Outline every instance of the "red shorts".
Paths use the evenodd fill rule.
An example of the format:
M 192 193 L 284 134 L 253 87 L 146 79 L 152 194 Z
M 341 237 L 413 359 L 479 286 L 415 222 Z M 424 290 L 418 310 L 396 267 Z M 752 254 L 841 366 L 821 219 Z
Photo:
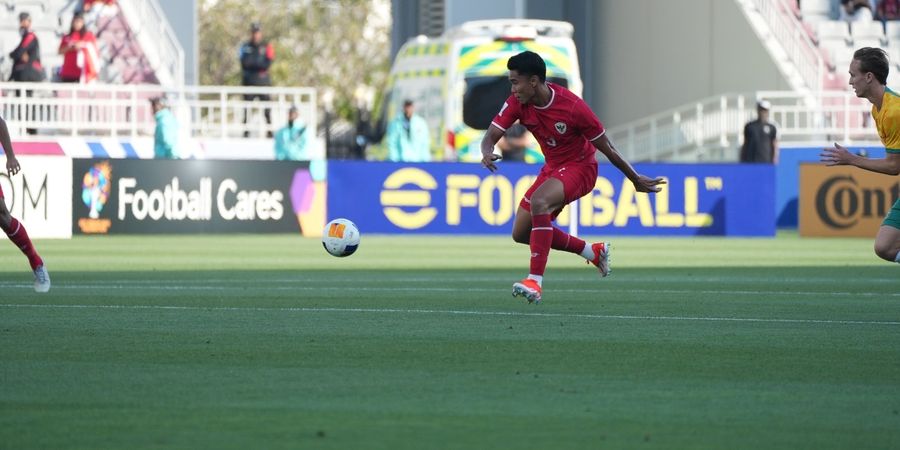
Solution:
M 552 218 L 555 219 L 566 205 L 588 194 L 594 189 L 598 173 L 598 166 L 595 161 L 574 163 L 552 169 L 544 166 L 535 181 L 526 192 L 520 202 L 520 206 L 527 211 L 531 212 L 530 200 L 534 191 L 550 178 L 559 179 L 564 185 L 564 206 L 552 212 Z

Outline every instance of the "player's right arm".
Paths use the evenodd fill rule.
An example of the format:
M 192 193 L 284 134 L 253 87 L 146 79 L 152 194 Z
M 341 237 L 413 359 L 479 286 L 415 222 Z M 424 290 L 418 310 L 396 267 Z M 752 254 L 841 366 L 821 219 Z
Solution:
M 500 139 L 500 138 L 504 136 L 504 132 L 494 124 L 491 124 L 488 128 L 481 143 L 482 161 L 482 165 L 490 171 L 494 172 L 498 169 L 495 162 L 500 158 L 493 151 L 495 146 Z
M 481 143 L 482 161 L 482 165 L 493 173 L 497 168 L 495 162 L 501 157 L 493 153 L 494 147 L 507 130 L 520 118 L 521 110 L 521 106 L 514 95 L 510 95 L 503 105 L 498 113 L 493 119 Z
M 0 143 L 6 156 L 6 166 L 9 176 L 13 176 L 20 171 L 20 166 L 15 156 L 10 137 L 7 125 L 4 119 L 0 116 Z
M 835 143 L 834 147 L 823 149 L 823 153 L 820 154 L 820 160 L 828 166 L 845 165 L 850 165 L 874 172 L 892 175 L 900 175 L 900 153 L 888 151 L 885 158 L 879 159 L 872 159 L 851 153 L 842 145 Z
M 640 174 L 635 171 L 631 164 L 627 162 L 615 148 L 605 133 L 590 142 L 598 150 L 634 184 L 635 188 L 638 192 L 659 192 L 661 189 L 660 185 L 665 184 L 665 179 L 661 177 L 651 178 Z

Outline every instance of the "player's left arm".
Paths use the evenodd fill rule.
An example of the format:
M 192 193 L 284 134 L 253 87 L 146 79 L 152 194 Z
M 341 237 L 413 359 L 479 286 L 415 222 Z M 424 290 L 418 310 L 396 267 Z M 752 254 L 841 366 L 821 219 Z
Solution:
M 20 165 L 14 153 L 7 125 L 4 119 L 0 116 L 0 143 L 6 156 L 6 166 L 9 176 L 13 176 L 20 171 Z
M 599 151 L 632 182 L 638 192 L 659 192 L 661 189 L 661 185 L 666 183 L 665 179 L 661 177 L 651 178 L 637 173 L 630 163 L 623 158 L 605 133 L 590 142 Z
M 578 101 L 573 112 L 577 118 L 582 136 L 589 140 L 596 149 L 600 152 L 632 182 L 638 192 L 660 192 L 660 184 L 665 184 L 665 180 L 661 177 L 651 178 L 637 173 L 628 161 L 623 158 L 608 137 L 605 129 L 597 117 L 584 101 Z
M 846 165 L 850 165 L 874 172 L 892 175 L 900 175 L 900 152 L 896 152 L 888 151 L 885 158 L 877 159 L 872 159 L 851 153 L 847 148 L 837 143 L 833 147 L 823 149 L 823 153 L 820 154 L 820 158 L 827 166 Z

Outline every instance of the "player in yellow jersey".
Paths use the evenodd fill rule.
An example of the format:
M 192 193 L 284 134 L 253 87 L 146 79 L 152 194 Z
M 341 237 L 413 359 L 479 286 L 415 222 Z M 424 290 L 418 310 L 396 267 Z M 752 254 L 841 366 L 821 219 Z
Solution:
M 885 86 L 889 70 L 889 63 L 885 51 L 879 48 L 864 47 L 855 52 L 849 68 L 850 77 L 849 82 L 858 97 L 867 99 L 873 104 L 872 113 L 880 138 L 886 149 L 886 157 L 882 159 L 871 159 L 850 153 L 846 148 L 836 143 L 833 148 L 825 148 L 820 158 L 827 166 L 842 165 L 851 165 L 870 171 L 892 175 L 900 175 L 900 95 Z M 874 247 L 876 255 L 886 260 L 900 263 L 900 199 L 897 199 L 881 226 L 876 236 Z

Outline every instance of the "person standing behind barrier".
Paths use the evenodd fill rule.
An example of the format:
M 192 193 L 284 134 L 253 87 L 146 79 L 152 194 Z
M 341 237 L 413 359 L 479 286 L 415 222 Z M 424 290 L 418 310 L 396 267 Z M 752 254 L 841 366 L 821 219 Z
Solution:
M 41 63 L 39 42 L 37 36 L 31 29 L 32 20 L 28 12 L 22 12 L 19 16 L 19 21 L 21 40 L 19 44 L 9 55 L 13 63 L 13 67 L 11 72 L 10 81 L 21 82 L 44 82 L 45 76 Z M 25 131 L 31 135 L 37 134 L 37 129 L 29 128 Z M 31 120 L 35 120 L 34 107 L 29 107 Z M 27 98 L 32 96 L 33 90 L 25 90 L 24 94 Z M 21 96 L 23 92 L 16 89 L 16 97 Z
M 777 127 L 773 123 L 769 121 L 770 102 L 761 99 L 757 104 L 757 110 L 758 116 L 756 120 L 747 123 L 744 128 L 744 142 L 741 149 L 740 156 L 740 162 L 745 163 L 760 163 L 777 164 L 778 158 Z
M 396 117 L 390 124 L 387 131 L 388 160 L 398 162 L 431 162 L 430 145 L 430 135 L 427 123 L 421 116 L 415 114 L 415 107 L 413 101 L 405 100 L 403 106 L 403 112 Z
M 288 118 L 288 124 L 277 131 L 275 135 L 275 154 L 276 160 L 288 160 L 292 161 L 305 160 L 310 160 L 306 149 L 308 142 L 308 137 L 307 126 L 303 121 L 299 119 L 299 112 L 296 106 L 292 106 L 289 111 Z
M 251 23 L 251 39 L 243 44 L 240 49 L 240 59 L 242 70 L 242 86 L 272 86 L 269 69 L 274 59 L 274 48 L 271 43 L 263 40 L 261 26 L 258 22 Z M 270 101 L 269 94 L 244 94 L 244 100 L 249 102 L 258 99 L 262 101 Z M 270 108 L 264 108 L 264 114 L 267 125 L 271 125 L 271 113 Z M 248 119 L 248 109 L 245 108 L 243 122 L 246 126 Z M 244 130 L 244 137 L 249 137 L 249 130 Z M 272 137 L 272 132 L 267 130 L 267 137 Z
M 168 107 L 164 98 L 158 97 L 150 100 L 151 106 L 156 123 L 154 138 L 154 157 L 157 159 L 178 159 L 180 156 L 178 150 L 178 124 L 174 115 Z
M 99 54 L 96 39 L 93 33 L 86 29 L 82 12 L 76 12 L 73 17 L 69 33 L 63 36 L 59 48 L 59 54 L 64 56 L 63 64 L 60 71 L 60 81 L 70 83 L 89 83 L 97 79 L 99 72 Z
M 19 44 L 9 55 L 13 64 L 10 80 L 18 82 L 39 82 L 44 80 L 45 76 L 40 58 L 40 48 L 38 39 L 36 35 L 31 29 L 32 20 L 28 12 L 22 12 L 19 16 L 19 31 L 21 36 L 21 40 Z

